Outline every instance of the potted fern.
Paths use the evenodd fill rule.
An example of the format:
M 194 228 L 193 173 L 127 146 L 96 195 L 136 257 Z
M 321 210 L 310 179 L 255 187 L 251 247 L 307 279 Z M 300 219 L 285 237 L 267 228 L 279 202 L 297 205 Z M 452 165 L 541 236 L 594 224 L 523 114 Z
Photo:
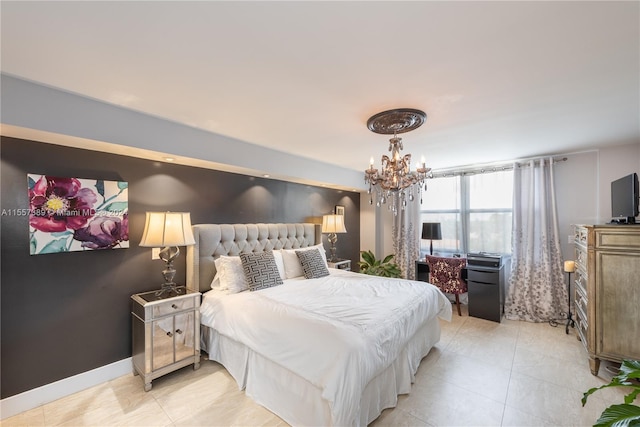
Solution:
M 633 404 L 633 402 L 640 394 L 640 361 L 630 360 L 624 360 L 621 365 L 619 374 L 613 377 L 610 383 L 599 387 L 593 388 L 585 392 L 581 401 L 583 406 L 586 404 L 588 396 L 600 389 L 619 386 L 630 387 L 631 389 L 630 393 L 625 396 L 623 404 L 612 405 L 605 409 L 593 427 L 608 426 L 623 427 L 640 426 L 640 407 Z
M 368 251 L 360 251 L 362 259 L 363 260 L 358 263 L 361 273 L 378 276 L 395 278 L 399 278 L 401 275 L 401 271 L 397 264 L 392 261 L 394 257 L 394 254 L 387 255 L 384 259 L 378 260 L 370 250 Z

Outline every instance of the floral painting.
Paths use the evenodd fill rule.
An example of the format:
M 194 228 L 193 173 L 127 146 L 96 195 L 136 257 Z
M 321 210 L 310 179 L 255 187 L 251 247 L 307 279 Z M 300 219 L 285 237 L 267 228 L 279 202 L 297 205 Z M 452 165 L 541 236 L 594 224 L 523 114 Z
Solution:
M 30 235 L 30 255 L 77 251 L 125 248 L 129 248 L 128 223 L 128 182 L 118 181 L 95 180 L 28 174 L 29 215 Z

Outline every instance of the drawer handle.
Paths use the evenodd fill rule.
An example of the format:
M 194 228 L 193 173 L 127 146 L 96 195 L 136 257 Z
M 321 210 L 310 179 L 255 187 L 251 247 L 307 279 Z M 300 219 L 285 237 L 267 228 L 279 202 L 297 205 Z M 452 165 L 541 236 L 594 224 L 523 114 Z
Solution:
M 177 329 L 175 332 L 179 334 L 181 334 L 184 332 L 180 329 Z
M 172 304 L 171 307 L 174 309 L 178 309 L 179 308 L 176 304 Z
M 166 333 L 167 336 L 172 337 L 173 337 L 172 331 L 171 333 L 170 331 Z

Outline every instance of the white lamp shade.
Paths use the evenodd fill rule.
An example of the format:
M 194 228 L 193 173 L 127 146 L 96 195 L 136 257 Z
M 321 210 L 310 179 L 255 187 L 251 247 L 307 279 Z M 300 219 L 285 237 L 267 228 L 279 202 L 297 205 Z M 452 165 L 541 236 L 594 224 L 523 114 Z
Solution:
M 144 231 L 140 244 L 143 247 L 154 247 L 185 246 L 194 245 L 195 243 L 191 227 L 190 213 L 180 212 L 147 212 Z
M 346 233 L 347 231 L 345 227 L 344 220 L 344 215 L 331 214 L 329 215 L 324 215 L 322 225 L 322 233 Z

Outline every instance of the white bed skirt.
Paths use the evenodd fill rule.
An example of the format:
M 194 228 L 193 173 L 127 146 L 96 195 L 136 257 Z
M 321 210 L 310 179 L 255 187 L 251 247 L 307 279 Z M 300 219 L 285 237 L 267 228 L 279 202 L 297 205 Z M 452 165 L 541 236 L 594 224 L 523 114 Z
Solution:
M 292 426 L 333 426 L 329 403 L 322 398 L 322 391 L 308 381 L 255 352 L 238 342 L 220 334 L 211 328 L 202 325 L 202 349 L 208 352 L 209 358 L 222 364 L 234 378 L 241 389 L 256 402 L 270 410 Z M 365 426 L 377 418 L 384 409 L 397 406 L 397 395 L 409 393 L 421 360 L 440 339 L 440 323 L 436 317 L 420 328 L 391 365 L 370 381 L 364 390 L 360 403 L 359 419 L 358 426 Z

